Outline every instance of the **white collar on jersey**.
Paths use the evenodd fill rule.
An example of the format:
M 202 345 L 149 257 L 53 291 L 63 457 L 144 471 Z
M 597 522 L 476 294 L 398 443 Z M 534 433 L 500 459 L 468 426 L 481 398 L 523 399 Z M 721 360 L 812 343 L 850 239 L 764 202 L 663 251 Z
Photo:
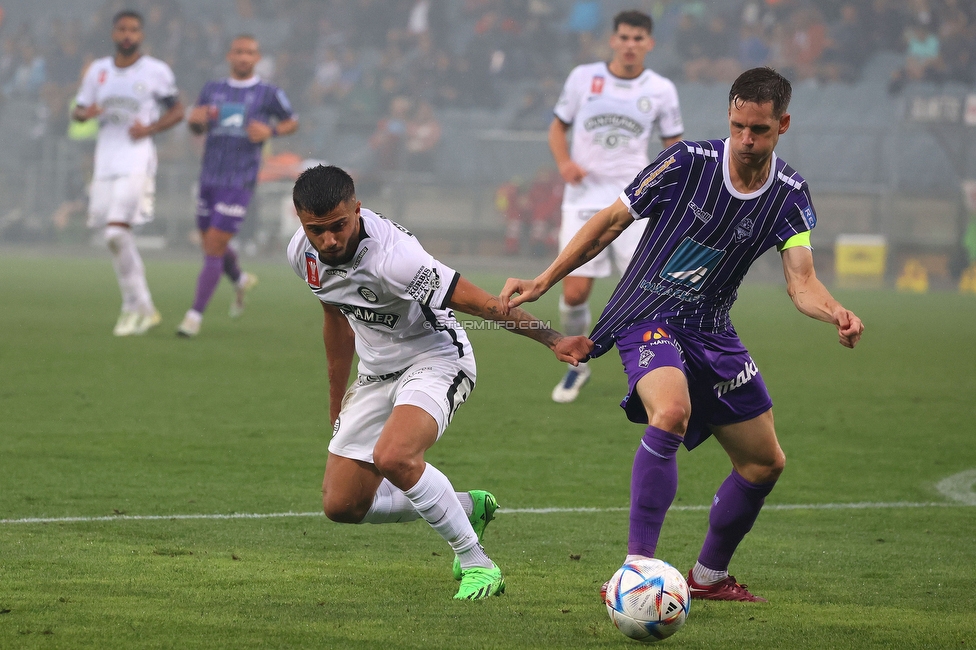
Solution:
M 253 75 L 253 76 L 247 79 L 243 80 L 239 80 L 232 78 L 227 78 L 228 85 L 234 88 L 246 88 L 251 87 L 259 83 L 260 79 L 257 75 Z
M 731 183 L 729 167 L 730 162 L 730 139 L 724 139 L 723 173 L 723 179 L 726 190 L 734 197 L 741 200 L 750 200 L 756 198 L 769 189 L 773 182 L 776 172 L 777 156 L 774 151 L 771 156 L 770 165 L 770 170 L 767 178 L 762 187 L 751 193 L 742 193 L 735 189 Z

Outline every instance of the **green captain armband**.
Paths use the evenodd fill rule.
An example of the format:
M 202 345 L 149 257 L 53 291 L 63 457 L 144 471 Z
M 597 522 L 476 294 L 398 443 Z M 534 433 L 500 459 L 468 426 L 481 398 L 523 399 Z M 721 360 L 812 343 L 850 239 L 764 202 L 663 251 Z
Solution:
M 777 251 L 782 252 L 790 248 L 801 246 L 813 249 L 812 248 L 811 241 L 811 231 L 804 231 L 793 236 L 784 242 L 777 245 Z

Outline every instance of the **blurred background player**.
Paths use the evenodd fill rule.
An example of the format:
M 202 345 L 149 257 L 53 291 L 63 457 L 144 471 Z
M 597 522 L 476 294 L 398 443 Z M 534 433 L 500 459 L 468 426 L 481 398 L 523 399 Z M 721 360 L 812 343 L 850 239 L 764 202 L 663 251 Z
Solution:
M 112 39 L 116 49 L 116 55 L 95 60 L 85 72 L 71 117 L 80 123 L 97 117 L 100 125 L 95 151 L 95 166 L 90 192 L 88 225 L 92 228 L 104 228 L 104 237 L 113 257 L 113 263 L 122 296 L 122 310 L 113 331 L 116 336 L 141 335 L 160 322 L 161 318 L 154 305 L 146 279 L 144 265 L 135 243 L 132 227 L 152 221 L 157 163 L 156 150 L 152 136 L 173 127 L 183 119 L 184 109 L 179 99 L 173 72 L 166 63 L 140 52 L 143 35 L 143 19 L 138 12 L 123 10 L 113 17 Z
M 230 67 L 230 78 L 206 83 L 188 119 L 189 128 L 196 134 L 207 133 L 202 165 L 196 219 L 201 234 L 204 262 L 198 278 L 194 301 L 177 330 L 177 334 L 189 338 L 199 333 L 204 312 L 224 272 L 235 285 L 235 295 L 229 314 L 235 318 L 243 313 L 245 293 L 257 283 L 256 276 L 241 271 L 237 255 L 230 243 L 244 219 L 253 193 L 261 161 L 262 145 L 271 137 L 289 135 L 297 130 L 298 122 L 283 91 L 274 85 L 262 81 L 254 72 L 261 55 L 258 42 L 252 35 L 240 35 L 233 39 L 226 57 Z
M 330 520 L 346 523 L 391 523 L 424 519 L 455 550 L 454 577 L 461 582 L 455 599 L 478 600 L 505 592 L 503 573 L 486 554 L 479 541 L 498 504 L 486 491 L 456 492 L 448 478 L 424 459 L 426 451 L 440 438 L 455 413 L 474 389 L 477 372 L 473 349 L 453 309 L 506 324 L 506 328 L 550 347 L 559 359 L 570 363 L 584 358 L 592 346 L 573 336 L 574 347 L 563 346 L 564 337 L 519 308 L 503 316 L 498 299 L 461 277 L 459 273 L 433 258 L 405 228 L 360 206 L 351 176 L 336 166 L 318 166 L 303 172 L 294 185 L 294 204 L 302 226 L 291 239 L 287 255 L 292 268 L 321 302 L 324 312 L 323 335 L 328 365 L 330 422 L 334 423 L 323 483 L 323 508 Z M 358 377 L 350 388 L 348 382 L 354 354 L 359 356 Z
M 565 185 L 559 243 L 561 250 L 589 218 L 612 202 L 641 169 L 649 165 L 648 148 L 652 131 L 658 131 L 664 149 L 678 141 L 684 130 L 676 89 L 671 81 L 644 66 L 644 59 L 653 48 L 652 19 L 640 11 L 624 11 L 614 17 L 610 46 L 613 53 L 610 63 L 599 62 L 577 66 L 568 76 L 554 111 L 548 138 L 549 146 Z M 563 280 L 563 290 L 559 305 L 563 330 L 569 335 L 580 335 L 589 330 L 591 318 L 588 302 L 594 278 L 610 276 L 612 263 L 621 274 L 632 258 L 643 229 L 636 227 L 624 233 L 605 251 Z M 552 391 L 552 400 L 562 403 L 574 401 L 591 374 L 588 364 L 568 368 L 563 380 Z M 572 127 L 572 150 L 567 142 L 567 132 Z
M 632 422 L 648 425 L 636 452 L 632 471 L 630 523 L 627 561 L 654 556 L 665 516 L 676 494 L 678 478 L 677 451 L 682 442 L 689 451 L 713 435 L 727 453 L 734 468 L 713 497 L 705 543 L 687 579 L 693 599 L 763 602 L 727 573 L 731 558 L 754 522 L 785 466 L 785 456 L 776 437 L 770 396 L 757 367 L 735 331 L 729 313 L 747 270 L 765 251 L 775 246 L 780 252 L 789 295 L 800 313 L 835 326 L 842 346 L 854 348 L 864 331 L 860 319 L 834 299 L 816 276 L 809 235 L 817 220 L 806 181 L 773 152 L 778 140 L 791 124 L 788 109 L 792 91 L 790 82 L 770 68 L 755 68 L 740 75 L 730 89 L 728 111 L 730 139 L 679 143 L 665 150 L 625 188 L 613 204 L 597 213 L 568 244 L 550 267 L 533 281 L 508 280 L 500 296 L 504 307 L 536 299 L 580 264 L 597 255 L 638 220 L 648 220 L 646 235 L 592 332 L 594 358 L 616 345 L 629 381 L 629 393 L 621 405 Z

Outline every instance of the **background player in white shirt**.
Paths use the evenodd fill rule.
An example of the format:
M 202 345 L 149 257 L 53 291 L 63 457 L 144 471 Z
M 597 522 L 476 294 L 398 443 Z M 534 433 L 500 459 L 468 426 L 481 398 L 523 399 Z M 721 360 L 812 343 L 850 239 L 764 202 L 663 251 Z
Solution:
M 454 577 L 461 581 L 455 599 L 480 599 L 505 592 L 505 583 L 500 570 L 485 553 L 479 541 L 497 506 L 492 494 L 482 491 L 456 493 L 449 479 L 423 458 L 443 432 L 456 411 L 474 389 L 476 378 L 474 355 L 462 325 L 455 318 L 453 309 L 505 324 L 505 328 L 537 340 L 553 350 L 559 360 L 573 363 L 585 357 L 590 348 L 577 336 L 573 347 L 564 344 L 567 339 L 519 308 L 502 317 L 498 300 L 428 254 L 413 235 L 397 224 L 361 207 L 350 175 L 335 166 L 317 166 L 306 171 L 297 179 L 292 196 L 302 225 L 288 245 L 288 261 L 322 303 L 324 314 L 323 334 L 328 364 L 330 421 L 334 423 L 323 483 L 323 508 L 330 520 L 346 523 L 393 523 L 424 518 L 455 550 Z M 354 352 L 359 354 L 358 379 L 347 389 Z
M 648 147 L 652 132 L 657 131 L 664 149 L 679 141 L 684 130 L 675 86 L 671 81 L 644 66 L 644 59 L 654 46 L 651 17 L 639 11 L 624 11 L 615 16 L 610 45 L 613 55 L 609 63 L 599 62 L 577 66 L 568 77 L 554 111 L 555 116 L 550 126 L 548 142 L 561 176 L 567 183 L 564 194 L 559 242 L 561 251 L 590 217 L 613 201 L 640 171 L 649 164 Z M 591 316 L 588 301 L 594 279 L 611 275 L 611 261 L 621 275 L 632 258 L 644 228 L 633 228 L 621 234 L 608 249 L 564 278 L 560 309 L 563 330 L 569 335 L 582 335 L 590 328 Z M 584 363 L 570 368 L 552 392 L 552 400 L 563 403 L 573 401 L 590 376 L 588 365 Z M 566 140 L 572 126 L 572 149 Z
M 122 310 L 113 332 L 117 336 L 141 334 L 159 323 L 161 318 L 153 303 L 146 280 L 144 265 L 135 244 L 131 227 L 152 221 L 157 158 L 152 136 L 170 128 L 182 120 L 184 112 L 171 69 L 163 62 L 140 52 L 143 35 L 143 19 L 138 12 L 124 10 L 114 15 L 112 35 L 116 50 L 115 56 L 98 59 L 90 65 L 83 78 L 72 117 L 79 122 L 98 117 L 100 127 L 95 152 L 95 167 L 90 193 L 88 226 L 94 228 L 104 228 L 104 237 L 113 256 L 113 263 L 123 299 Z

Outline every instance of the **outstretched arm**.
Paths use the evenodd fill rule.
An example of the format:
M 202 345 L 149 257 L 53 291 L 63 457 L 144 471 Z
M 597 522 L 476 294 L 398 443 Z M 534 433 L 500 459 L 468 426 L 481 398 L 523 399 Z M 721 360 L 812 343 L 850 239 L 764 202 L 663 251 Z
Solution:
M 833 298 L 816 276 L 812 253 L 809 249 L 799 246 L 786 249 L 781 253 L 787 284 L 787 292 L 800 312 L 812 318 L 832 324 L 838 329 L 839 342 L 846 347 L 853 348 L 859 340 L 864 329 L 862 322 L 854 313 L 846 309 Z
M 323 336 L 327 357 L 329 389 L 330 422 L 334 423 L 340 412 L 343 398 L 347 388 L 355 347 L 355 335 L 347 320 L 338 308 L 323 303 L 324 316 L 323 331 Z
M 598 212 L 587 221 L 548 268 L 534 280 L 525 280 L 510 278 L 506 283 L 500 296 L 500 303 L 503 314 L 507 314 L 509 310 L 523 303 L 536 300 L 564 277 L 593 258 L 609 245 L 626 228 L 634 221 L 627 206 L 618 198 L 612 205 Z
M 508 330 L 540 342 L 552 350 L 560 361 L 566 362 L 576 365 L 585 359 L 593 347 L 593 343 L 583 336 L 566 337 L 519 307 L 502 312 L 499 299 L 462 277 L 458 281 L 447 303 L 448 307 L 465 313 L 501 323 Z

